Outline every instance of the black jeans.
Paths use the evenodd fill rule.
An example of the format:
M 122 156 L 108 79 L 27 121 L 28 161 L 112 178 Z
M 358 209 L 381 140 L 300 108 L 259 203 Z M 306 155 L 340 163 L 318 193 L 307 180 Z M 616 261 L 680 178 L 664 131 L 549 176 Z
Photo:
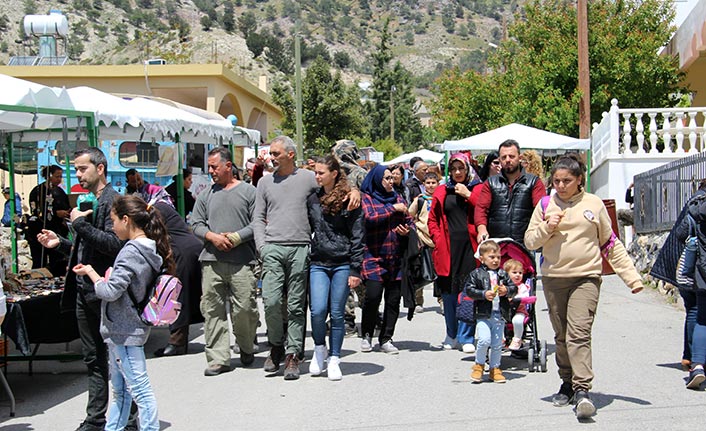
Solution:
M 99 331 L 101 315 L 100 300 L 87 302 L 79 292 L 77 296 L 77 303 L 76 314 L 84 361 L 88 369 L 88 403 L 86 409 L 86 424 L 101 429 L 105 426 L 109 392 L 109 376 L 108 353 L 107 348 Z
M 369 280 L 365 282 L 365 297 L 362 315 L 361 327 L 363 336 L 372 336 L 374 332 L 380 304 L 384 295 L 385 304 L 384 306 L 382 327 L 378 339 L 381 345 L 393 338 L 396 323 L 399 316 L 399 311 L 401 296 L 401 285 L 399 281 L 375 281 Z

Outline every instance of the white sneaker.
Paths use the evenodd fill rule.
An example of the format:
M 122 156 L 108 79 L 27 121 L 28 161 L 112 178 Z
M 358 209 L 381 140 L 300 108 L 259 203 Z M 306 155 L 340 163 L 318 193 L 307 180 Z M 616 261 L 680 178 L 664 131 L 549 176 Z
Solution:
M 340 358 L 337 356 L 332 356 L 328 358 L 328 372 L 327 370 L 328 379 L 334 381 L 338 381 L 342 379 L 342 373 L 340 367 Z
M 310 363 L 309 372 L 313 376 L 318 376 L 323 372 L 325 368 L 326 360 L 328 353 L 325 345 L 317 345 L 315 347 L 312 359 Z
M 466 353 L 475 353 L 476 350 L 474 344 L 470 343 L 465 343 L 467 344 L 463 344 L 462 349 L 463 352 Z
M 385 353 L 392 354 L 398 354 L 399 352 L 398 348 L 393 344 L 391 340 L 389 340 L 381 345 L 380 346 L 380 350 Z
M 367 336 L 364 336 L 361 341 L 361 352 L 371 352 L 372 350 L 372 341 L 371 337 Z
M 420 305 L 417 305 L 415 308 L 414 313 L 417 314 L 422 313 L 424 312 L 424 308 Z
M 452 350 L 457 348 L 458 344 L 457 340 L 453 338 L 451 338 L 447 335 L 445 339 L 442 344 L 443 349 L 446 350 Z

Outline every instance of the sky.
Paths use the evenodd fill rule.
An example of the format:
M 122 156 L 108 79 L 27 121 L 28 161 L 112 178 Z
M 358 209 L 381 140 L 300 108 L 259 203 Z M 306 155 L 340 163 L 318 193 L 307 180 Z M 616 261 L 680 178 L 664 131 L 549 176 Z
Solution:
M 676 12 L 675 25 L 678 26 L 685 20 L 689 13 L 698 2 L 700 0 L 675 0 Z

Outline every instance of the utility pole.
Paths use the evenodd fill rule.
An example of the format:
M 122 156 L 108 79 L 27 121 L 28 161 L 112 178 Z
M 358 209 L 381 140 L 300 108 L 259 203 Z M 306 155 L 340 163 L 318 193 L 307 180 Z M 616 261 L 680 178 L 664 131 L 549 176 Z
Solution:
M 395 134 L 394 136 L 395 126 L 395 117 L 394 98 L 394 94 L 396 90 L 396 88 L 393 84 L 390 89 L 390 138 L 393 142 L 395 139 Z
M 582 95 L 579 104 L 579 138 L 584 139 L 589 138 L 590 128 L 590 86 L 589 63 L 588 28 L 587 0 L 577 0 L 578 40 L 578 85 Z
M 296 133 L 297 155 L 297 162 L 300 167 L 303 163 L 303 142 L 302 97 L 301 63 L 301 53 L 299 27 L 299 23 L 297 21 L 295 33 L 295 86 L 296 124 Z

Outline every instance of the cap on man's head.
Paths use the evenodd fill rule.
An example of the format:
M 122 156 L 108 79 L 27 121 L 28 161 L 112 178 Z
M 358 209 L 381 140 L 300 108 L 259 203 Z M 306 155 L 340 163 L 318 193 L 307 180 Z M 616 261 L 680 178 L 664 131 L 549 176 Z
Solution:
M 10 192 L 10 187 L 3 187 L 2 189 L 2 193 L 5 194 L 9 194 Z

